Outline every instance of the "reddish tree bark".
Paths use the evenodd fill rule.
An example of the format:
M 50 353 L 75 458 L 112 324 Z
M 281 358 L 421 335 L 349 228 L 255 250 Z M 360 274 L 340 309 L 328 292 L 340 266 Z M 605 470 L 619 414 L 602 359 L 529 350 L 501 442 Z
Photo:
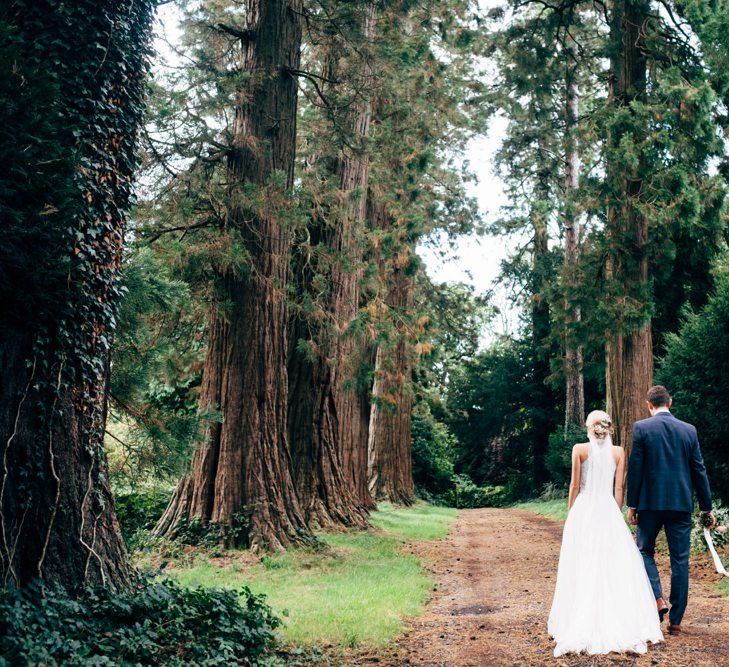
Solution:
M 393 326 L 393 333 L 390 339 L 377 347 L 368 434 L 368 488 L 374 499 L 409 505 L 413 503 L 414 487 L 412 473 L 411 423 L 412 409 L 411 377 L 413 364 L 411 344 L 406 321 L 412 306 L 412 287 L 410 278 L 406 272 L 410 259 L 410 250 L 406 248 L 403 253 L 387 262 L 380 258 L 380 271 L 383 282 L 387 287 L 386 301 Z M 375 228 L 388 229 L 392 228 L 392 221 L 385 205 L 370 192 L 368 199 L 370 224 Z
M 186 520 L 195 519 L 221 527 L 227 544 L 250 546 L 253 550 L 282 548 L 312 539 L 294 490 L 286 424 L 288 390 L 286 320 L 286 293 L 291 237 L 278 212 L 286 206 L 284 188 L 292 187 L 296 136 L 297 86 L 292 74 L 299 69 L 302 7 L 300 0 L 247 0 L 244 4 L 244 26 L 236 31 L 241 37 L 241 70 L 249 73 L 236 102 L 232 149 L 228 162 L 229 196 L 227 228 L 243 242 L 251 260 L 247 274 L 227 272 L 219 278 L 225 309 L 213 308 L 201 396 L 201 410 L 219 410 L 223 421 L 210 423 L 203 442 L 194 453 L 190 473 L 181 480 L 154 532 L 173 535 Z M 257 184 L 265 205 L 247 205 L 246 187 Z M 285 175 L 283 186 L 271 180 L 275 171 Z
M 619 327 L 607 343 L 607 367 L 606 371 L 607 407 L 615 426 L 614 443 L 623 447 L 629 455 L 632 444 L 632 424 L 645 416 L 645 394 L 653 382 L 652 325 L 648 322 L 636 330 L 622 332 Z M 620 283 L 628 293 L 645 294 L 648 281 L 648 222 L 634 203 L 641 197 L 642 183 L 641 177 L 643 160 L 633 173 L 626 173 L 621 165 L 607 164 L 609 182 L 619 185 L 619 191 L 614 194 L 618 202 L 609 208 L 606 231 L 613 248 L 621 248 L 611 254 L 608 269 L 610 278 Z M 645 0 L 615 0 L 612 5 L 611 32 L 612 53 L 611 64 L 610 104 L 627 106 L 634 100 L 645 99 L 647 78 L 645 28 L 651 8 Z M 619 145 L 621 137 L 614 134 L 608 139 L 613 147 Z
M 578 220 L 570 198 L 579 186 L 579 154 L 576 135 L 579 104 L 579 95 L 575 69 L 578 53 L 576 42 L 568 35 L 568 49 L 570 56 L 566 71 L 565 128 L 565 176 L 564 180 L 567 203 L 564 219 L 565 247 L 564 265 L 569 279 L 579 260 L 580 250 L 578 242 Z M 583 348 L 575 342 L 572 327 L 581 320 L 581 311 L 579 306 L 571 306 L 568 298 L 567 309 L 567 325 L 565 335 L 565 433 L 571 428 L 584 426 L 585 408 L 583 366 Z
M 552 324 L 549 303 L 546 296 L 549 255 L 549 237 L 547 216 L 538 203 L 530 213 L 533 234 L 532 255 L 533 292 L 531 301 L 532 347 L 533 362 L 532 373 L 532 399 L 538 408 L 532 412 L 532 477 L 538 488 L 548 480 L 548 475 L 545 465 L 545 459 L 549 443 L 549 436 L 553 427 L 549 407 L 555 403 L 546 379 L 550 376 L 550 337 Z M 548 201 L 549 191 L 543 184 L 538 187 L 540 202 Z M 543 165 L 539 165 L 547 173 L 548 169 Z
M 313 243 L 325 251 L 317 254 L 321 263 L 316 273 L 325 276 L 330 292 L 323 308 L 327 316 L 324 324 L 309 322 L 303 314 L 293 322 L 292 335 L 295 343 L 313 336 L 315 349 L 312 359 L 298 350 L 292 351 L 289 367 L 290 390 L 288 423 L 297 492 L 308 521 L 321 526 L 332 525 L 365 526 L 368 509 L 374 504 L 355 484 L 357 450 L 362 446 L 363 405 L 356 390 L 348 385 L 357 371 L 359 339 L 347 329 L 358 314 L 363 257 L 362 234 L 365 217 L 365 197 L 360 194 L 367 191 L 368 171 L 367 141 L 369 137 L 372 106 L 369 97 L 372 77 L 366 57 L 361 59 L 362 70 L 353 82 L 359 89 L 344 118 L 337 123 L 347 138 L 333 161 L 332 172 L 337 183 L 341 210 L 334 211 L 333 220 L 313 219 L 308 232 Z M 348 75 L 342 68 L 336 40 L 331 40 L 325 57 L 324 78 L 329 82 L 346 80 Z M 372 40 L 375 23 L 375 4 L 367 4 L 361 10 L 361 30 L 365 43 Z M 299 279 L 306 290 L 314 277 L 308 262 L 303 262 Z M 323 87 L 325 95 L 339 95 L 341 83 Z
M 412 442 L 411 438 L 412 394 L 410 384 L 412 369 L 412 357 L 405 332 L 400 330 L 393 346 L 382 344 L 377 348 L 369 429 L 368 456 L 369 490 L 374 499 L 409 505 L 413 502 L 414 488 L 412 474 Z M 402 269 L 395 269 L 389 302 L 391 307 L 405 310 L 412 306 L 410 281 Z

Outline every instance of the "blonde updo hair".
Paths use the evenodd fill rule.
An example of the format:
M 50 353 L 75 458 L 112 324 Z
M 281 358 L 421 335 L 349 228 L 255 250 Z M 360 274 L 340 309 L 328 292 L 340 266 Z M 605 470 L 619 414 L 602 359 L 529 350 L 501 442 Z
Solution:
M 613 427 L 611 418 L 606 412 L 599 410 L 595 410 L 588 415 L 586 421 L 586 427 L 589 435 L 599 440 L 603 440 L 613 434 Z

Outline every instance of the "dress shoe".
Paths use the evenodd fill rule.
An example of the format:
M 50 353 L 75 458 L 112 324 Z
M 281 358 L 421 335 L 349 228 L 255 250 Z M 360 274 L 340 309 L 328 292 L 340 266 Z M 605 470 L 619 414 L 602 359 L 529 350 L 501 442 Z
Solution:
M 669 608 L 664 599 L 662 597 L 656 599 L 657 606 L 660 622 L 663 622 L 664 619 L 669 610 Z
M 671 623 L 668 627 L 668 631 L 670 635 L 677 635 L 681 634 L 682 630 L 680 623 L 675 625 Z

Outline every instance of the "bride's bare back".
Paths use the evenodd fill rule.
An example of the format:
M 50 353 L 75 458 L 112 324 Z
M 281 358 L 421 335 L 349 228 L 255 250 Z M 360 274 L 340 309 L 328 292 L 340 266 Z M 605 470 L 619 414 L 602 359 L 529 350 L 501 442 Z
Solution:
M 568 507 L 571 509 L 580 490 L 583 463 L 589 458 L 589 443 L 581 443 L 574 445 L 572 452 L 572 462 L 571 479 L 569 491 L 569 502 Z M 617 504 L 622 509 L 624 497 L 625 458 L 624 451 L 621 447 L 612 446 L 613 455 L 616 466 L 615 477 L 614 496 Z

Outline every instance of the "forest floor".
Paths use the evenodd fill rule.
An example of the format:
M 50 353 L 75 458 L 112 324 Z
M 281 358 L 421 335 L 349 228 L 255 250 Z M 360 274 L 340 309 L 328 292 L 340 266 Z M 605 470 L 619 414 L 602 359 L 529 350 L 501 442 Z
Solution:
M 360 653 L 350 664 L 386 667 L 492 667 L 506 665 L 517 667 L 558 666 L 562 667 L 624 665 L 670 667 L 729 666 L 729 599 L 719 594 L 717 584 L 719 577 L 712 568 L 709 556 L 702 553 L 692 557 L 689 607 L 684 620 L 684 635 L 667 636 L 664 643 L 650 647 L 647 655 L 567 656 L 555 659 L 552 654 L 553 643 L 547 633 L 546 622 L 552 599 L 562 531 L 562 523 L 521 509 L 479 509 L 462 511 L 450 535 L 442 541 L 416 544 L 414 548 L 438 585 L 428 600 L 423 614 L 409 622 L 407 630 L 387 653 Z M 663 554 L 658 564 L 665 581 L 668 577 L 668 559 Z

